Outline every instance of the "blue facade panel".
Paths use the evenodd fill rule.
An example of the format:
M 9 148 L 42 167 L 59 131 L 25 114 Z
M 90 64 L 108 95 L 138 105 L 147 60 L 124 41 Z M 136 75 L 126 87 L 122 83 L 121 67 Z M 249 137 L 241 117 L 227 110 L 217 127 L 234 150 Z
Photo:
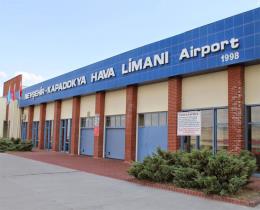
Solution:
M 105 150 L 105 157 L 110 158 L 123 160 L 125 157 L 125 129 L 123 128 L 107 128 L 106 131 Z
M 110 58 L 87 66 L 57 77 L 27 88 L 23 92 L 23 97 L 20 102 L 20 107 L 67 98 L 78 95 L 90 94 L 99 91 L 120 88 L 133 84 L 139 84 L 159 80 L 166 79 L 173 76 L 179 76 L 193 74 L 223 68 L 233 64 L 245 63 L 255 61 L 260 61 L 260 8 L 259 8 L 234 16 L 203 26 L 172 37 L 126 52 Z M 156 54 L 160 54 L 167 51 L 169 54 L 169 62 L 164 65 L 160 65 L 126 74 L 122 74 L 122 64 L 128 65 L 129 59 L 135 60 L 144 59 L 148 56 L 152 57 Z M 222 50 L 208 54 L 204 57 L 199 56 L 181 60 L 179 59 L 182 51 L 185 48 L 190 49 L 190 47 L 196 48 L 200 48 L 206 45 L 212 45 L 227 40 L 231 40 L 232 38 L 239 39 L 239 47 L 235 49 L 228 45 Z M 83 85 L 64 90 L 51 93 L 47 93 L 37 97 L 25 99 L 25 94 L 41 89 L 45 90 L 50 86 L 70 80 L 81 76 L 85 76 L 87 83 Z M 91 81 L 91 74 L 113 67 L 115 76 L 108 79 L 101 80 L 94 82 Z M 239 53 L 239 57 L 233 58 L 235 53 Z
M 168 142 L 167 143 L 168 136 L 168 132 L 167 126 L 162 126 L 164 127 L 139 127 L 138 132 L 138 153 L 137 160 L 139 161 L 143 161 L 145 157 L 153 154 L 159 146 L 162 150 L 167 150 Z
M 94 154 L 94 132 L 93 128 L 81 128 L 80 141 L 80 154 L 91 156 L 95 155 Z

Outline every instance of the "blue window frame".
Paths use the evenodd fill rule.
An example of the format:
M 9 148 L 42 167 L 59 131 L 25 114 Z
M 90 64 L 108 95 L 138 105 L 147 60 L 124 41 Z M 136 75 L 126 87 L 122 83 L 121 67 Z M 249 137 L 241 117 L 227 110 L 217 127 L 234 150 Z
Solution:
M 49 120 L 45 121 L 44 137 L 44 148 L 49 150 L 52 149 L 52 145 L 53 137 L 52 133 L 53 129 L 53 122 L 52 120 Z
M 22 141 L 25 141 L 27 138 L 27 127 L 28 123 L 26 122 L 22 122 L 21 127 L 21 137 Z
M 32 131 L 32 140 L 33 146 L 37 148 L 38 147 L 39 137 L 38 139 L 39 135 L 38 137 L 39 132 L 38 134 L 39 128 L 39 121 L 35 121 L 33 122 Z
M 63 119 L 61 120 L 60 131 L 60 151 L 69 152 L 70 152 L 71 140 L 71 134 L 72 120 L 70 119 Z

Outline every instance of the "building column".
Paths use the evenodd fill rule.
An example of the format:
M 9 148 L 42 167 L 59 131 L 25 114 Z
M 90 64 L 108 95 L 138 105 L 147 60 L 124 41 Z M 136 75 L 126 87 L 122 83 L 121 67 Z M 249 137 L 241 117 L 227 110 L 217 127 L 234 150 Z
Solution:
M 134 86 L 128 86 L 126 90 L 126 118 L 125 137 L 125 161 L 130 162 L 135 160 L 136 154 L 136 127 L 137 107 L 137 95 L 138 87 Z
M 27 138 L 28 140 L 32 140 L 32 130 L 33 124 L 34 110 L 34 106 L 29 106 L 28 115 L 28 119 L 27 134 Z
M 171 151 L 178 151 L 180 147 L 180 139 L 177 135 L 177 117 L 178 113 L 182 110 L 181 104 L 182 100 L 182 78 L 176 77 L 174 78 L 169 78 L 168 83 L 168 150 Z
M 102 158 L 103 156 L 103 144 L 104 126 L 104 117 L 105 99 L 105 92 L 98 92 L 97 94 L 96 92 L 96 97 L 95 110 L 96 118 L 99 118 L 96 123 L 94 130 L 94 158 Z
M 44 130 L 45 126 L 46 110 L 46 103 L 42 103 L 44 104 L 40 104 L 40 114 L 39 129 L 39 141 L 38 148 L 40 149 L 44 149 Z
M 54 120 L 53 124 L 54 122 L 53 131 L 53 142 L 54 140 L 53 149 L 55 151 L 59 151 L 59 146 L 60 130 L 60 126 L 61 110 L 61 100 L 57 100 L 56 102 L 55 100 L 54 107 Z
M 80 114 L 80 101 L 81 97 L 73 97 L 72 118 L 72 122 L 71 139 L 71 154 L 76 155 L 78 154 L 78 146 L 79 132 Z
M 235 65 L 237 66 L 232 66 L 228 68 L 228 130 L 229 134 L 228 145 L 228 150 L 233 153 L 238 153 L 243 149 L 245 148 L 244 133 L 244 116 L 245 112 L 244 108 L 245 104 L 245 85 L 244 66 L 240 65 Z

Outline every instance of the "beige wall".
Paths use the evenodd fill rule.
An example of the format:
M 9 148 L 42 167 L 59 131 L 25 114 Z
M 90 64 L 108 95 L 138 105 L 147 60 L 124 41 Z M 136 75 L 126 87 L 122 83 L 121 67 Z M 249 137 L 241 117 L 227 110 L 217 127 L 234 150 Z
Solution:
M 28 119 L 29 107 L 25 107 L 23 113 L 23 117 L 24 115 L 23 120 L 24 122 L 28 122 Z
M 218 72 L 201 75 L 183 78 L 182 85 L 182 109 L 189 109 L 202 108 L 213 107 L 228 106 L 228 78 L 227 71 Z
M 71 119 L 72 117 L 72 99 L 68 99 L 70 100 L 63 100 L 61 106 L 61 119 Z
M 96 116 L 95 115 L 95 99 L 96 99 L 95 95 L 88 95 L 90 96 L 85 96 L 81 97 L 80 110 L 80 117 Z
M 54 120 L 54 102 L 50 103 L 49 102 L 46 106 L 46 119 L 44 120 Z
M 159 83 L 151 84 L 138 87 L 137 106 L 137 112 L 140 113 L 150 112 L 167 111 L 168 109 L 168 82 L 161 82 Z
M 105 115 L 110 115 L 125 114 L 126 110 L 126 89 L 121 89 L 123 90 L 119 90 L 106 92 L 105 101 Z
M 39 121 L 40 119 L 40 105 L 36 105 L 35 107 L 34 105 L 34 112 L 33 121 Z
M 3 135 L 4 122 L 6 118 L 6 98 L 2 97 L 0 97 L 0 111 L 1 109 L 0 114 L 0 138 L 4 136 Z
M 260 65 L 254 65 L 245 68 L 245 103 L 249 105 L 252 104 L 260 104 Z
M 21 126 L 20 119 L 20 110 L 18 106 L 18 102 L 16 99 L 15 101 L 11 101 L 11 103 L 9 105 L 9 110 L 8 117 L 10 124 L 9 133 L 9 137 L 13 137 L 16 138 L 20 137 L 20 124 Z

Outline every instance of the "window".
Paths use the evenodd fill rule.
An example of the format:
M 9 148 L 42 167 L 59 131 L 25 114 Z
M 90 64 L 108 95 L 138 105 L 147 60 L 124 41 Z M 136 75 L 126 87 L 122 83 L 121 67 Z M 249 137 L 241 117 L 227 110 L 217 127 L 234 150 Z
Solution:
M 151 127 L 152 123 L 151 121 L 152 117 L 151 119 L 151 113 L 146 113 L 144 116 L 144 126 L 147 127 Z
M 115 116 L 111 116 L 110 118 L 112 119 L 110 119 L 111 127 L 116 127 L 116 120 Z
M 248 106 L 246 110 L 247 110 L 247 118 L 248 122 L 247 127 L 247 146 L 249 150 L 255 154 L 256 159 L 258 168 L 257 169 L 258 172 L 260 172 L 260 105 L 256 105 L 258 106 Z
M 167 112 L 155 112 L 151 113 L 143 113 L 139 114 L 139 119 L 138 121 L 139 127 L 154 127 L 163 126 L 167 126 Z
M 260 106 L 253 106 L 255 107 L 251 107 L 251 122 L 254 123 L 260 123 Z
M 159 116 L 159 114 L 157 113 L 152 113 L 151 115 L 152 119 L 151 120 L 152 124 L 151 122 L 152 126 L 158 126 L 159 122 L 159 118 L 158 120 Z
M 144 114 L 139 114 L 139 118 L 138 123 L 139 121 L 139 127 L 144 127 Z
M 86 118 L 81 118 L 81 128 L 85 128 L 86 126 Z
M 185 144 L 184 146 L 186 151 L 190 151 L 193 149 L 212 149 L 213 141 L 212 142 L 213 128 L 213 110 L 201 110 L 201 136 L 190 136 L 185 138 Z
M 94 128 L 94 117 L 87 117 L 85 118 L 81 118 L 81 128 Z
M 106 116 L 106 127 L 109 128 L 124 128 L 125 126 L 125 115 L 114 115 L 112 116 Z
M 167 112 L 160 112 L 159 115 L 159 126 L 166 126 L 167 124 Z
M 121 127 L 125 127 L 125 115 L 122 115 L 121 118 Z
M 111 117 L 106 117 L 106 127 L 111 127 Z
M 217 150 L 226 149 L 227 149 L 228 145 L 228 109 L 217 109 Z
M 201 113 L 201 123 L 202 127 L 201 128 L 201 135 L 199 144 L 201 149 L 212 149 L 212 145 L 213 127 L 213 110 L 202 110 Z
M 38 135 L 39 125 L 39 121 L 35 121 L 33 122 L 32 133 L 32 140 L 34 147 L 38 147 Z
M 212 108 L 214 109 L 202 110 L 201 111 L 201 136 L 193 136 L 183 137 L 182 140 L 182 150 L 189 151 L 193 149 L 211 149 L 214 153 L 218 150 L 225 149 L 227 149 L 228 143 L 228 109 L 226 108 Z
M 115 116 L 116 124 L 115 122 L 115 127 L 121 127 L 121 116 Z
M 248 142 L 249 146 L 248 146 L 251 151 L 258 155 L 260 154 L 260 106 L 251 106 L 253 107 L 249 107 L 248 114 L 248 123 L 249 121 L 248 128 Z

